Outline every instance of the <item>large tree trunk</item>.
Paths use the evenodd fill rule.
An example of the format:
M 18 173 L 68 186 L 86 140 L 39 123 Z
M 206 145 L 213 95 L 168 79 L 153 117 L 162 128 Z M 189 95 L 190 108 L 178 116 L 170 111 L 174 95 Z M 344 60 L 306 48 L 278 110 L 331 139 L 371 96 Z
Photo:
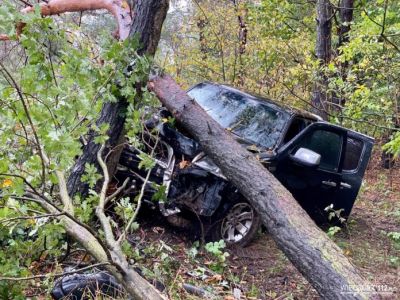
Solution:
M 85 165 L 86 163 L 98 165 L 96 156 L 102 145 L 94 143 L 95 132 L 90 131 L 88 141 L 84 147 L 82 155 L 77 159 L 71 171 L 67 182 L 68 192 L 71 197 L 77 194 L 86 195 L 88 186 L 80 180 L 85 171 Z M 123 99 L 120 99 L 120 101 L 116 103 L 105 103 L 102 109 L 99 117 L 96 122 L 96 125 L 99 126 L 104 123 L 106 123 L 110 125 L 108 133 L 110 138 L 107 143 L 108 149 L 114 149 L 120 141 L 119 136 L 123 129 L 125 121 L 125 111 L 128 103 Z
M 68 188 L 65 182 L 64 173 L 57 169 L 55 173 L 58 179 L 59 194 L 65 209 L 60 209 L 44 196 L 33 193 L 32 197 L 47 211 L 52 214 L 63 213 L 57 218 L 71 237 L 80 244 L 100 263 L 105 264 L 105 268 L 124 286 L 127 293 L 134 299 L 141 299 L 161 300 L 165 298 L 148 282 L 130 267 L 121 247 L 122 236 L 116 241 L 109 218 L 105 215 L 106 193 L 109 181 L 109 173 L 101 155 L 101 146 L 94 142 L 95 134 L 90 132 L 88 141 L 83 150 L 83 154 L 77 161 L 71 172 L 68 182 Z M 70 11 L 79 11 L 83 10 L 105 8 L 111 11 L 118 20 L 119 36 L 123 39 L 127 34 L 139 38 L 140 44 L 139 54 L 153 56 L 156 50 L 160 37 L 162 25 L 167 13 L 169 4 L 169 0 L 136 0 L 135 14 L 134 21 L 130 22 L 130 10 L 125 0 L 101 0 L 97 1 L 91 0 L 52 0 L 40 5 L 42 15 L 50 15 Z M 69 195 L 84 191 L 84 184 L 80 181 L 86 163 L 100 165 L 104 176 L 104 182 L 99 197 L 99 202 L 95 209 L 96 214 L 103 230 L 104 240 L 99 238 L 91 229 L 74 218 L 74 213 L 72 201 Z M 123 98 L 116 103 L 105 103 L 97 122 L 98 127 L 105 122 L 110 125 L 108 133 L 109 137 L 107 144 L 108 149 L 113 149 L 120 140 L 120 136 L 124 126 L 127 103 Z M 33 8 L 26 8 L 23 12 L 31 12 Z M 8 38 L 0 35 L 1 40 Z M 23 28 L 23 22 L 17 26 Z M 46 164 L 50 163 L 46 157 Z M 45 156 L 41 154 L 43 161 Z
M 107 246 L 111 257 L 107 257 L 105 250 L 98 244 L 93 236 L 83 228 L 65 218 L 65 226 L 67 231 L 74 239 L 80 243 L 100 262 L 112 262 L 113 266 L 108 266 L 107 268 L 125 288 L 130 295 L 135 299 L 151 299 L 158 300 L 163 297 L 144 279 L 131 268 L 123 255 L 118 242 Z M 144 55 L 154 56 L 159 40 L 162 26 L 168 10 L 169 0 L 137 0 L 135 3 L 135 15 L 130 30 L 130 36 L 140 39 L 140 48 L 137 54 Z M 108 123 L 109 125 L 107 148 L 119 152 L 115 148 L 121 141 L 125 120 L 125 114 L 128 104 L 124 99 L 119 99 L 118 103 L 105 103 L 96 124 L 99 126 L 104 123 Z M 71 171 L 67 184 L 69 196 L 73 196 L 77 193 L 85 194 L 86 190 L 86 185 L 80 181 L 85 169 L 85 164 L 88 163 L 98 165 L 97 155 L 100 149 L 101 145 L 94 143 L 95 134 L 91 131 L 88 141 L 83 150 L 83 154 L 79 157 Z M 118 161 L 118 155 L 115 156 L 114 161 Z
M 134 18 L 131 26 L 130 37 L 138 37 L 141 45 L 137 53 L 141 55 L 145 54 L 150 56 L 154 56 L 160 38 L 162 26 L 168 10 L 169 0 L 136 0 L 134 10 Z M 121 134 L 123 130 L 125 121 L 125 115 L 128 104 L 124 99 L 119 99 L 118 103 L 105 103 L 98 119 L 96 123 L 98 126 L 107 122 L 110 126 L 107 134 L 110 138 L 107 143 L 108 150 L 115 149 L 117 155 L 114 155 L 112 159 L 115 163 L 119 158 L 117 145 L 121 140 Z M 81 182 L 81 178 L 84 173 L 86 163 L 98 165 L 96 157 L 97 153 L 100 149 L 100 145 L 94 142 L 94 133 L 91 131 L 88 141 L 83 150 L 83 154 L 78 158 L 71 172 L 67 182 L 69 195 L 72 196 L 78 193 L 83 194 L 87 193 L 87 185 Z M 116 167 L 111 165 L 110 169 L 111 173 Z M 138 90 L 140 95 L 140 86 Z
M 272 174 L 267 171 L 254 156 L 242 147 L 215 121 L 180 88 L 170 76 L 154 77 L 148 85 L 156 94 L 162 103 L 172 112 L 174 116 L 200 143 L 204 150 L 222 170 L 224 174 L 254 206 L 260 214 L 265 225 L 279 247 L 296 267 L 308 280 L 324 299 L 361 299 L 372 298 L 372 294 L 366 294 L 354 289 L 360 286 L 368 286 L 368 282 L 361 277 L 356 269 L 343 254 L 340 248 L 333 242 L 319 229 L 291 195 Z
M 317 0 L 316 6 L 317 18 L 316 20 L 317 24 L 317 35 L 315 53 L 321 67 L 327 65 L 331 59 L 331 39 L 332 19 L 333 13 L 332 6 L 329 0 Z M 315 112 L 325 119 L 328 117 L 328 108 L 327 104 L 328 100 L 327 85 L 327 80 L 323 72 L 319 71 L 317 74 L 318 79 L 316 81 L 314 85 L 312 97 L 312 103 L 315 109 Z

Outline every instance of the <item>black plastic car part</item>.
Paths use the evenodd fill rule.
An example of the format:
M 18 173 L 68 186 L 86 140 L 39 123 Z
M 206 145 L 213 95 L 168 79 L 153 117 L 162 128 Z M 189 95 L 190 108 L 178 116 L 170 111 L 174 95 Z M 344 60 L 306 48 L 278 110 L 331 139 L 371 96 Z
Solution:
M 97 297 L 95 296 L 100 294 L 115 297 L 121 296 L 123 289 L 121 285 L 117 283 L 114 277 L 106 272 L 96 272 L 98 273 L 82 274 L 75 274 L 63 277 L 56 282 L 51 294 L 52 298 L 55 300 L 59 300 L 64 299 L 73 300 L 92 299 Z

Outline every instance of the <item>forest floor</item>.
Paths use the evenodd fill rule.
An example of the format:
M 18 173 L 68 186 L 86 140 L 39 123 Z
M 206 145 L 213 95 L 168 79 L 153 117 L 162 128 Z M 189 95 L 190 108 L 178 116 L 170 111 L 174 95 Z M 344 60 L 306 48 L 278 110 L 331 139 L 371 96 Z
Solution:
M 219 248 L 214 246 L 209 249 L 199 246 L 198 237 L 193 233 L 177 229 L 167 224 L 164 218 L 155 210 L 145 210 L 140 215 L 140 229 L 128 239 L 133 246 L 127 249 L 133 260 L 141 269 L 142 274 L 158 288 L 164 291 L 170 299 L 219 299 L 223 300 L 288 299 L 319 299 L 318 294 L 278 248 L 272 238 L 265 230 L 246 248 Z M 347 225 L 331 237 L 339 246 L 350 260 L 373 285 L 381 289 L 383 299 L 400 299 L 400 245 L 388 237 L 389 232 L 400 232 L 400 161 L 392 170 L 381 169 L 379 157 L 375 156 L 370 163 L 360 192 Z M 83 261 L 85 257 L 78 252 L 77 256 L 72 255 L 68 258 L 74 262 Z M 43 297 L 28 297 L 28 299 L 49 299 L 49 296 L 41 293 Z M 97 299 L 115 299 L 107 297 L 101 297 Z M 26 294 L 35 294 L 34 289 Z M 224 261 L 225 252 L 229 254 Z
M 197 293 L 205 293 L 202 298 L 231 300 L 238 299 L 319 299 L 318 294 L 277 247 L 267 232 L 260 233 L 258 238 L 245 248 L 223 249 L 230 254 L 225 262 L 218 261 L 218 255 L 214 256 L 203 249 L 197 248 L 190 233 L 179 231 L 167 225 L 157 216 L 153 217 L 142 224 L 141 239 L 137 244 L 141 250 L 139 255 L 141 263 L 148 267 L 143 272 L 150 278 L 155 278 L 159 285 L 165 286 L 168 296 L 172 299 L 201 299 L 192 293 L 188 293 L 182 286 L 186 283 L 198 288 Z M 390 232 L 400 232 L 400 163 L 390 170 L 382 169 L 379 160 L 376 156 L 370 163 L 361 191 L 353 209 L 348 225 L 335 234 L 332 238 L 343 250 L 345 254 L 371 283 L 381 289 L 383 299 L 400 299 L 400 250 L 387 235 Z

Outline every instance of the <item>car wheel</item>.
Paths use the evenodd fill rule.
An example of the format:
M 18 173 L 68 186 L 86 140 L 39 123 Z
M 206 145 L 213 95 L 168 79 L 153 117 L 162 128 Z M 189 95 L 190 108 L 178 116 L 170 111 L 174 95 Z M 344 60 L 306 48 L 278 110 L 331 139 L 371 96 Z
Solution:
M 228 207 L 220 218 L 219 218 L 211 229 L 211 236 L 214 241 L 223 239 L 227 245 L 237 245 L 243 247 L 249 244 L 254 238 L 261 225 L 261 219 L 259 215 L 249 203 L 245 201 L 239 201 L 232 204 Z

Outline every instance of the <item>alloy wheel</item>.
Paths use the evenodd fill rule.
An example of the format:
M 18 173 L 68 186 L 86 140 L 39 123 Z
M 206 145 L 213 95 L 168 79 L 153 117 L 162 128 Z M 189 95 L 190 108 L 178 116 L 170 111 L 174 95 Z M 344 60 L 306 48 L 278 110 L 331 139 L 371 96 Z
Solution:
M 224 240 L 226 242 L 230 244 L 237 243 L 244 239 L 249 232 L 253 224 L 255 215 L 252 207 L 249 203 L 242 202 L 233 206 L 227 213 L 221 224 L 221 236 Z

